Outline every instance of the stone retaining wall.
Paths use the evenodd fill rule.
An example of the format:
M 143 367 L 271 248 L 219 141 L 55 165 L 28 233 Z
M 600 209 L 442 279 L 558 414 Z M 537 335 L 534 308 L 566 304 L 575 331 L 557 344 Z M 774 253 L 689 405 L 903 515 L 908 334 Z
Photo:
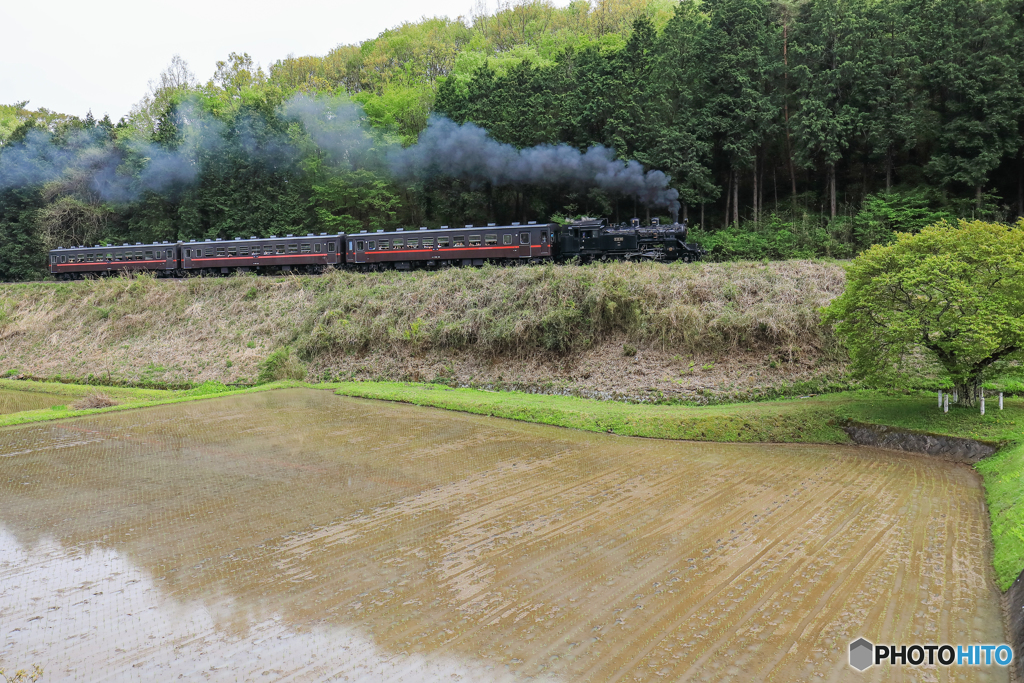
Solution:
M 843 428 L 855 443 L 880 448 L 913 452 L 940 458 L 948 461 L 972 464 L 992 454 L 998 449 L 998 445 L 964 438 L 944 436 L 879 425 L 866 424 L 850 421 Z

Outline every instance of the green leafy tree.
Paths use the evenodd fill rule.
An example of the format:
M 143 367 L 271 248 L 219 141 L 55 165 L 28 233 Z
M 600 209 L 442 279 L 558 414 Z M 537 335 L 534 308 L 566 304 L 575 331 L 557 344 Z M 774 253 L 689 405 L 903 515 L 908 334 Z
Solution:
M 977 387 L 1003 363 L 1020 358 L 1024 349 L 1024 220 L 1013 226 L 976 221 L 957 225 L 941 222 L 914 234 L 900 233 L 893 245 L 876 245 L 856 258 L 848 268 L 846 290 L 825 311 L 823 322 L 835 324 L 837 332 L 846 339 L 855 372 L 866 379 L 886 383 L 898 381 L 937 365 L 941 375 L 956 387 L 960 404 L 972 405 Z
M 837 193 L 836 166 L 841 161 L 859 121 L 860 113 L 851 100 L 853 84 L 859 80 L 858 45 L 860 36 L 857 13 L 851 0 L 811 0 L 805 7 L 796 53 L 799 63 L 793 70 L 798 83 L 799 109 L 792 121 L 798 140 L 798 155 L 807 166 L 820 162 L 825 167 L 831 219 L 835 219 L 837 214 Z
M 761 194 L 760 169 L 765 145 L 778 126 L 778 119 L 782 109 L 777 84 L 780 74 L 781 32 L 772 15 L 772 5 L 766 0 L 711 0 L 704 5 L 710 16 L 707 28 L 701 32 L 701 40 L 696 52 L 700 59 L 697 72 L 700 76 L 701 106 L 729 167 L 733 224 L 739 222 L 739 188 L 741 171 L 750 171 L 753 194 L 752 208 L 755 222 L 759 214 Z
M 892 188 L 897 156 L 915 146 L 924 108 L 923 97 L 915 82 L 921 67 L 921 58 L 914 50 L 912 36 L 915 24 L 911 6 L 904 0 L 895 0 L 891 2 L 870 3 L 864 8 L 859 25 L 861 48 L 858 54 L 859 62 L 854 96 L 862 115 L 860 122 L 873 156 L 882 158 L 885 175 L 885 188 L 887 192 Z
M 974 190 L 979 209 L 991 174 L 1005 155 L 1014 155 L 1019 147 L 1019 116 L 1024 104 L 1024 91 L 1021 87 L 1019 41 L 1010 4 L 1004 0 L 981 2 L 973 0 L 936 0 L 935 2 L 915 3 L 919 15 L 916 49 L 924 64 L 922 77 L 932 104 L 935 120 L 933 127 L 934 149 L 926 166 L 929 173 L 943 186 L 960 184 Z
M 955 219 L 952 214 L 938 206 L 937 193 L 926 189 L 904 192 L 887 192 L 869 195 L 864 200 L 860 211 L 854 216 L 853 225 L 854 234 L 859 247 L 866 248 L 878 243 L 887 244 L 894 239 L 897 232 L 915 233 L 927 226 L 944 220 L 951 221 Z
M 659 40 L 655 68 L 652 77 L 658 116 L 653 122 L 652 146 L 646 159 L 653 167 L 667 171 L 679 188 L 683 202 L 683 218 L 689 219 L 687 207 L 716 199 L 721 192 L 714 182 L 711 166 L 713 148 L 709 123 L 695 98 L 698 76 L 695 72 L 697 61 L 694 51 L 699 34 L 704 28 L 705 17 L 693 3 L 678 3 Z

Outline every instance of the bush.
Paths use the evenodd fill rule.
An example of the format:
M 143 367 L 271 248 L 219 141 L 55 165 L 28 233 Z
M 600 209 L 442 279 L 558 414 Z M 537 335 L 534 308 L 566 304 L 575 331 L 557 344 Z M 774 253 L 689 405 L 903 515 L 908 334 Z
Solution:
M 82 398 L 69 406 L 73 410 L 81 410 L 103 408 L 119 405 L 119 402 L 103 393 L 99 392 Z
M 282 347 L 271 353 L 259 366 L 259 372 L 256 383 L 258 385 L 286 379 L 302 380 L 306 379 L 306 369 L 293 354 L 289 347 Z

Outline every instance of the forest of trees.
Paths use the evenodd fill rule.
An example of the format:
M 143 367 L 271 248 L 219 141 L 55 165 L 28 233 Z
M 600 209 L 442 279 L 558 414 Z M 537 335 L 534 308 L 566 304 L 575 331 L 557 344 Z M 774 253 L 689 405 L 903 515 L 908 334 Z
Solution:
M 403 24 L 359 45 L 340 46 L 324 57 L 287 57 L 262 70 L 247 54 L 229 54 L 206 84 L 198 82 L 187 64 L 177 57 L 128 116 L 119 120 L 68 117 L 20 102 L 0 107 L 0 279 L 37 278 L 47 248 L 62 245 L 261 235 L 429 225 L 560 219 L 585 214 L 621 220 L 650 212 L 634 198 L 575 187 L 492 184 L 444 176 L 400 180 L 389 170 L 389 153 L 415 143 L 433 114 L 484 127 L 495 139 L 521 148 L 562 142 L 582 151 L 597 144 L 670 175 L 695 234 L 719 258 L 848 257 L 872 243 L 888 241 L 894 230 L 916 230 L 942 217 L 1007 221 L 1024 214 L 1024 0 L 599 0 L 555 8 L 545 0 L 516 0 L 487 15 Z

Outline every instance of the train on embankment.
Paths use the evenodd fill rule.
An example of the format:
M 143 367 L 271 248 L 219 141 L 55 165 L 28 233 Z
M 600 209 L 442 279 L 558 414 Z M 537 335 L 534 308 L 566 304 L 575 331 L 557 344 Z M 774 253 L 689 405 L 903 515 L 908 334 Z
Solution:
M 185 277 L 195 275 L 222 275 L 234 272 L 278 273 L 321 273 L 333 268 L 367 271 L 433 269 L 456 266 L 481 266 L 486 263 L 511 264 L 575 261 L 585 263 L 598 260 L 675 261 L 691 262 L 700 259 L 706 252 L 695 244 L 686 242 L 688 231 L 686 223 L 661 224 L 655 219 L 643 226 L 637 218 L 624 225 L 609 225 L 606 220 L 588 219 L 565 224 L 528 222 L 521 224 L 428 228 L 353 233 L 292 235 L 145 244 L 58 248 L 49 252 L 49 272 L 60 279 L 71 280 L 126 273 L 144 272 L 160 277 Z

